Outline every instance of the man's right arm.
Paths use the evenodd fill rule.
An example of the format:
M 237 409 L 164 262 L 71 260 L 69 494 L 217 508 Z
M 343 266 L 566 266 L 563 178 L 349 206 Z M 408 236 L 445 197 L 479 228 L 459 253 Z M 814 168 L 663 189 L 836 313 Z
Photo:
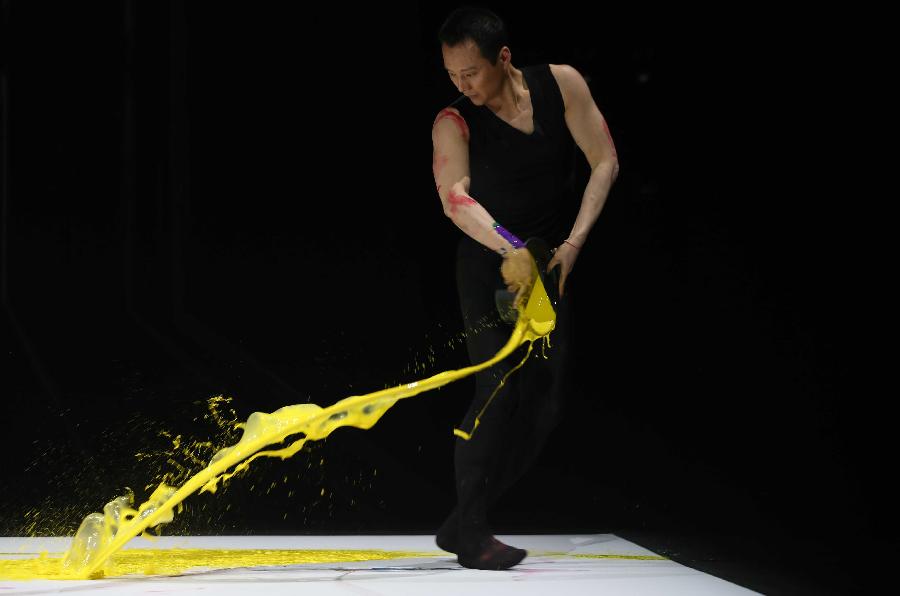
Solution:
M 507 233 L 495 222 L 491 216 L 469 193 L 468 129 L 464 120 L 454 108 L 447 108 L 437 115 L 432 131 L 433 149 L 433 170 L 436 187 L 445 213 L 462 231 L 483 245 L 498 253 L 503 254 L 517 247 L 518 240 L 511 234 Z
M 455 108 L 447 108 L 437 115 L 432 129 L 433 151 L 433 172 L 436 186 L 445 214 L 465 233 L 483 245 L 505 257 L 501 272 L 509 290 L 517 292 L 516 302 L 531 285 L 531 257 L 521 240 L 494 221 L 490 214 L 468 193 L 470 180 L 469 173 L 468 128 L 465 121 Z

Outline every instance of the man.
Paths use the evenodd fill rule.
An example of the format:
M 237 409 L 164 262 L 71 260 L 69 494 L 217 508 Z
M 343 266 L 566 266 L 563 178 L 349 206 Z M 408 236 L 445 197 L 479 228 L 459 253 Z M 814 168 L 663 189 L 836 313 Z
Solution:
M 508 340 L 510 328 L 489 322 L 497 317 L 495 298 L 496 290 L 514 291 L 517 303 L 531 287 L 531 258 L 522 241 L 537 236 L 556 248 L 546 270 L 559 266 L 557 321 L 546 359 L 532 358 L 502 386 L 469 439 L 458 438 L 455 449 L 457 505 L 437 533 L 437 546 L 457 554 L 460 565 L 481 569 L 507 569 L 519 563 L 528 553 L 495 540 L 487 523 L 487 510 L 531 465 L 559 417 L 571 361 L 571 296 L 566 296 L 566 285 L 580 251 L 601 211 L 618 171 L 616 152 L 604 120 L 583 77 L 569 65 L 540 65 L 518 69 L 512 65 L 505 25 L 497 15 L 485 9 L 461 8 L 449 15 L 439 31 L 444 67 L 462 97 L 438 114 L 432 127 L 434 180 L 446 215 L 464 232 L 457 251 L 457 282 L 470 359 L 477 364 L 493 356 Z M 515 355 L 494 367 L 476 375 L 476 394 L 461 428 L 468 433 L 514 359 Z M 566 220 L 575 145 L 589 161 L 591 172 L 574 223 Z

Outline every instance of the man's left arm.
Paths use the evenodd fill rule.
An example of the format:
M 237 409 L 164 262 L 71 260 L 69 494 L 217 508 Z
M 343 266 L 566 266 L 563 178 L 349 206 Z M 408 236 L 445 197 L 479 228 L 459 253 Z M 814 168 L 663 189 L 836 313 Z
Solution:
M 559 294 L 563 295 L 565 282 L 574 265 L 579 250 L 583 246 L 605 203 L 610 189 L 618 174 L 619 167 L 615 147 L 604 118 L 597 106 L 582 75 L 569 65 L 551 65 L 551 71 L 559 85 L 565 105 L 565 120 L 574 140 L 586 157 L 591 167 L 591 175 L 584 192 L 579 210 L 573 227 L 566 241 L 558 247 L 548 266 L 548 270 L 559 264 L 561 268 Z

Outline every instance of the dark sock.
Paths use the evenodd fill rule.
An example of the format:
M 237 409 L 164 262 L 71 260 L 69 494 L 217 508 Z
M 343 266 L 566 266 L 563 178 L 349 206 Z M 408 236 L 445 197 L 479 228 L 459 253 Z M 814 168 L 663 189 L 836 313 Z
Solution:
M 459 521 L 455 509 L 448 517 L 437 531 L 435 541 L 438 547 L 445 551 L 455 554 L 457 554 L 459 549 Z
M 458 557 L 458 563 L 466 568 L 488 570 L 503 570 L 511 568 L 521 562 L 527 555 L 527 551 L 506 545 L 491 535 L 476 542 L 471 549 L 468 545 L 461 547 Z

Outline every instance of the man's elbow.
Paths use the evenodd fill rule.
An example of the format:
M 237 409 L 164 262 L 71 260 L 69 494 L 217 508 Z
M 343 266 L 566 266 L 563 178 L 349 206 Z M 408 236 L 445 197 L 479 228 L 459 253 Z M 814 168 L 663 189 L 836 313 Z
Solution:
M 456 223 L 454 219 L 458 211 L 457 207 L 461 205 L 476 203 L 468 194 L 469 178 L 465 177 L 452 185 L 446 195 L 442 195 L 441 199 L 443 206 L 444 214 Z
M 610 183 L 614 183 L 619 173 L 619 163 L 617 157 L 613 156 L 609 158 L 600 161 L 594 169 L 595 171 L 606 172 L 609 177 Z
M 443 197 L 442 195 L 441 199 L 443 214 L 450 219 L 453 220 L 455 214 L 455 210 L 451 204 L 450 205 L 449 197 Z
M 445 202 L 443 205 L 443 212 L 446 217 L 452 220 L 453 220 L 455 214 L 453 209 Z

